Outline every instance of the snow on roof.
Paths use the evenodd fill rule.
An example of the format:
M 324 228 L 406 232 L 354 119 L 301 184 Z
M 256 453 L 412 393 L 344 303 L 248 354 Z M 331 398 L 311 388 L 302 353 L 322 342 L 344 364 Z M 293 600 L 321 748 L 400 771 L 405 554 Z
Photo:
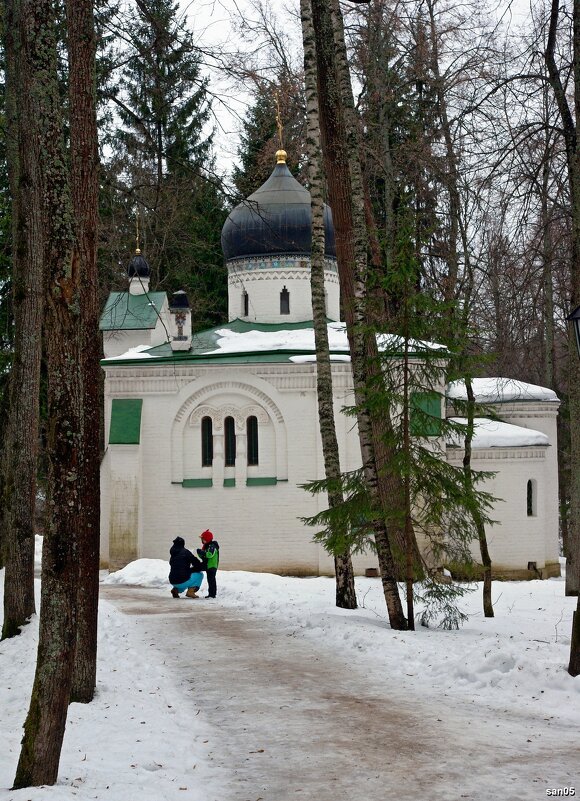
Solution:
M 218 338 L 218 348 L 206 351 L 205 355 L 223 353 L 236 353 L 266 351 L 281 351 L 285 350 L 300 351 L 315 351 L 314 338 L 314 332 L 312 327 L 296 329 L 282 329 L 266 331 L 258 330 L 237 331 L 224 327 L 214 331 Z M 349 347 L 345 322 L 332 322 L 327 325 L 330 351 L 348 353 Z M 403 345 L 402 338 L 382 333 L 376 337 L 380 350 L 395 349 L 400 349 Z M 431 350 L 445 350 L 444 346 L 434 343 L 411 340 L 409 346 L 413 352 Z
M 289 357 L 289 361 L 295 363 L 315 363 L 317 359 L 316 354 L 309 354 L 307 355 L 303 355 L 293 356 Z M 330 361 L 335 362 L 343 362 L 350 363 L 351 359 L 350 354 L 330 354 Z
M 104 360 L 105 361 L 136 359 L 152 358 L 151 354 L 145 351 L 150 349 L 151 345 L 139 345 L 129 349 L 129 350 L 124 353 L 116 356 L 111 356 Z
M 544 446 L 549 445 L 549 437 L 542 432 L 487 418 L 474 418 L 474 434 L 472 444 L 472 448 L 515 447 Z M 446 444 L 451 447 L 463 447 L 463 435 L 456 431 L 447 433 Z M 467 425 L 467 418 L 448 418 L 453 422 L 463 425 Z
M 504 403 L 518 401 L 537 401 L 558 402 L 559 400 L 555 392 L 551 389 L 513 379 L 497 377 L 489 378 L 473 378 L 472 382 L 475 398 L 478 403 Z M 464 380 L 453 381 L 448 385 L 446 394 L 449 399 L 467 400 Z

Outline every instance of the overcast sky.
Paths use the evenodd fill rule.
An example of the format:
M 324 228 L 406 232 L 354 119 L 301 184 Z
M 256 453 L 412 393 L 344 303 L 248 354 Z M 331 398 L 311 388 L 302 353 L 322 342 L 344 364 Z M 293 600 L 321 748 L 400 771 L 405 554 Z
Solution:
M 230 172 L 232 162 L 236 159 L 241 124 L 251 101 L 249 92 L 226 76 L 220 66 L 220 57 L 240 51 L 255 59 L 258 51 L 256 42 L 244 41 L 240 34 L 239 27 L 241 18 L 252 19 L 253 14 L 249 0 L 181 0 L 180 4 L 189 29 L 193 32 L 196 42 L 202 53 L 210 81 L 209 90 L 212 100 L 215 133 L 214 142 L 219 168 Z M 269 4 L 288 29 L 293 28 L 299 33 L 298 18 L 287 10 L 298 5 L 294 0 L 275 0 Z M 299 39 L 295 43 L 299 48 Z

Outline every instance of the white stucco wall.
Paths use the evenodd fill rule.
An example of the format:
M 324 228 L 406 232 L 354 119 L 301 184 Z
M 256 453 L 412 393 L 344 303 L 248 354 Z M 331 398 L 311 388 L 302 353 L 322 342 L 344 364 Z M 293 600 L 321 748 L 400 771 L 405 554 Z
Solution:
M 477 487 L 488 492 L 498 499 L 495 510 L 489 514 L 497 523 L 486 526 L 486 535 L 494 572 L 508 575 L 527 570 L 529 562 L 535 563 L 538 570 L 546 575 L 555 573 L 558 563 L 558 522 L 557 507 L 553 503 L 554 492 L 557 499 L 557 472 L 555 477 L 551 465 L 551 457 L 554 447 L 536 447 L 474 449 L 472 453 L 472 468 L 479 471 L 494 472 L 494 476 L 487 479 Z M 530 479 L 534 484 L 535 499 L 533 516 L 527 514 L 527 484 Z M 448 451 L 448 459 L 451 464 L 462 465 L 463 449 L 456 448 Z M 481 562 L 478 543 L 474 542 L 471 549 L 474 561 Z
M 166 559 L 171 542 L 178 535 L 183 536 L 190 547 L 196 548 L 200 532 L 209 527 L 221 544 L 222 568 L 310 574 L 333 574 L 333 559 L 312 541 L 312 530 L 298 520 L 322 509 L 323 497 L 314 498 L 298 485 L 324 476 L 317 409 L 315 364 L 262 363 L 244 365 L 106 365 L 106 430 L 108 435 L 111 398 L 143 398 L 140 446 L 109 445 L 102 467 L 103 562 L 114 531 L 127 522 L 119 519 L 119 498 L 125 497 L 135 522 L 135 548 L 139 557 Z M 557 472 L 555 465 L 555 447 L 476 449 L 473 456 L 473 468 L 498 472 L 485 488 L 504 501 L 498 504 L 495 516 L 500 522 L 488 531 L 492 559 L 497 570 L 525 571 L 529 562 L 535 562 L 539 570 L 558 559 Z M 352 404 L 352 380 L 349 363 L 333 364 L 338 437 L 343 471 L 360 466 L 358 435 L 354 419 L 338 413 L 343 406 Z M 245 422 L 249 413 L 259 418 L 260 456 L 258 467 L 247 467 L 245 456 Z M 225 415 L 235 417 L 238 449 L 235 467 L 224 467 L 223 422 Z M 214 419 L 214 462 L 211 468 L 201 466 L 201 417 L 206 414 Z M 555 407 L 544 411 L 538 403 L 537 415 L 530 426 L 555 437 Z M 526 489 L 528 478 L 536 481 L 538 496 L 535 516 L 526 515 Z M 378 565 L 373 553 L 353 558 L 356 573 Z M 246 479 L 278 479 L 273 486 L 247 486 Z M 212 478 L 213 487 L 184 486 L 182 482 Z M 453 448 L 448 458 L 461 464 L 462 450 Z M 515 409 L 511 422 L 525 421 L 524 409 Z M 235 486 L 224 486 L 224 479 L 235 479 Z
M 111 475 L 114 464 L 127 464 L 123 449 L 132 448 L 139 451 L 139 460 L 134 463 L 140 487 L 138 548 L 140 556 L 165 559 L 173 537 L 180 535 L 194 548 L 200 532 L 209 527 L 222 544 L 222 567 L 308 574 L 333 573 L 332 560 L 321 547 L 311 542 L 312 532 L 297 517 L 313 515 L 323 504 L 297 485 L 324 475 L 317 416 L 314 364 L 298 365 L 257 365 L 224 369 L 218 366 L 145 368 L 107 367 L 106 420 L 108 433 L 112 397 L 128 397 L 143 397 L 140 446 L 109 445 L 103 465 L 103 526 L 111 524 L 106 508 L 114 501 L 111 483 L 119 480 L 119 471 Z M 214 425 L 214 465 L 210 468 L 201 467 L 200 415 L 216 411 L 216 419 L 239 413 L 238 442 L 242 447 L 233 469 L 223 465 L 223 430 Z M 260 465 L 248 468 L 243 457 L 244 423 L 247 412 L 260 414 Z M 359 465 L 358 438 L 352 420 L 340 415 L 338 431 L 344 470 Z M 335 366 L 337 385 L 336 412 L 346 403 L 351 381 L 349 365 Z M 213 487 L 182 486 L 183 479 L 213 478 Z M 275 478 L 279 481 L 273 486 L 246 486 L 246 478 Z M 360 557 L 359 571 L 376 564 L 375 556 Z M 223 478 L 236 478 L 236 487 L 223 487 Z M 109 534 L 106 530 L 102 542 L 106 549 Z
M 228 319 L 232 320 L 237 318 L 264 323 L 283 323 L 304 321 L 313 319 L 310 282 L 310 260 L 305 257 L 292 257 L 286 256 L 273 260 L 267 257 L 256 259 L 246 259 L 228 262 Z M 325 287 L 327 302 L 327 317 L 337 322 L 340 318 L 340 304 L 338 274 L 335 261 L 328 261 L 325 271 Z M 285 286 L 289 294 L 290 309 L 288 314 L 280 315 L 280 294 Z M 243 297 L 244 290 L 248 293 L 248 315 L 244 316 Z

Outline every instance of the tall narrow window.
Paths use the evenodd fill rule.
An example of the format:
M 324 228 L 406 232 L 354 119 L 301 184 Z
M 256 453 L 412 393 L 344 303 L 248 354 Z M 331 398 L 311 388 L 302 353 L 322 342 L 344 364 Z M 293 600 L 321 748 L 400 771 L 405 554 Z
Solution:
M 249 297 L 247 291 L 244 291 L 242 297 L 242 304 L 243 316 L 248 316 L 249 314 Z
M 290 304 L 289 293 L 286 287 L 284 286 L 280 294 L 280 314 L 290 314 Z
M 535 499 L 535 482 L 532 480 L 527 480 L 527 516 L 529 517 L 535 515 L 536 497 Z
M 235 422 L 233 417 L 229 416 L 225 418 L 224 424 L 225 444 L 225 466 L 235 466 L 236 454 L 236 445 Z
M 202 418 L 201 425 L 202 451 L 202 467 L 212 466 L 213 460 L 213 436 L 212 419 L 206 416 Z
M 247 462 L 249 466 L 258 465 L 258 453 L 259 449 L 258 442 L 258 422 L 256 416 L 251 416 L 247 418 Z

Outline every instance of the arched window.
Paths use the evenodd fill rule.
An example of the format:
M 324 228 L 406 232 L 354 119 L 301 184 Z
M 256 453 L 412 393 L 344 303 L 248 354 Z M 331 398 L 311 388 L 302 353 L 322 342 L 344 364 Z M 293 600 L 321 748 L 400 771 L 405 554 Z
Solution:
M 290 304 L 289 293 L 286 287 L 284 286 L 280 294 L 280 314 L 290 314 Z
M 536 482 L 531 479 L 527 481 L 527 499 L 526 497 L 527 515 L 528 517 L 536 515 L 536 502 L 537 504 Z
M 258 455 L 259 451 L 258 438 L 258 422 L 256 416 L 251 416 L 247 418 L 246 430 L 247 428 L 247 462 L 249 466 L 258 465 Z
M 201 425 L 202 453 L 202 466 L 205 467 L 212 466 L 213 460 L 213 436 L 212 419 L 207 416 L 202 418 Z
M 242 295 L 242 315 L 244 316 L 248 316 L 249 314 L 249 297 L 247 291 L 244 290 L 243 294 Z
M 225 466 L 235 466 L 236 454 L 236 445 L 235 422 L 233 417 L 229 416 L 225 418 L 224 424 L 225 444 Z

